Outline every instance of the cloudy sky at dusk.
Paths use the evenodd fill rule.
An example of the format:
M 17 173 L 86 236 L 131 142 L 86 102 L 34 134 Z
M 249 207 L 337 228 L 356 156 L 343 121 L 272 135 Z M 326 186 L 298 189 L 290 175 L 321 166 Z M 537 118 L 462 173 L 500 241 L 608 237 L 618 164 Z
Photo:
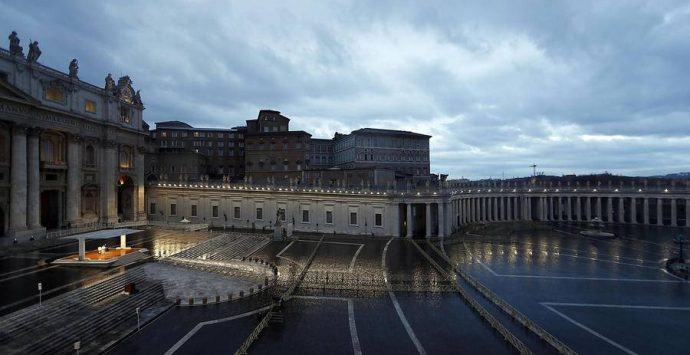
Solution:
M 276 109 L 292 119 L 290 128 L 305 130 L 322 139 L 362 127 L 403 129 L 431 134 L 432 171 L 472 178 L 531 175 L 531 163 L 547 174 L 610 172 L 637 175 L 690 171 L 690 4 L 686 1 L 427 1 L 272 1 L 0 1 L 0 5 L 2 48 L 8 48 L 6 35 L 16 29 L 27 52 L 29 39 L 38 40 L 43 54 L 39 62 L 66 72 L 70 59 L 79 59 L 81 79 L 100 86 L 109 71 L 115 78 L 128 73 L 143 96 L 146 122 L 181 120 L 200 127 L 233 127 L 255 117 L 260 108 Z

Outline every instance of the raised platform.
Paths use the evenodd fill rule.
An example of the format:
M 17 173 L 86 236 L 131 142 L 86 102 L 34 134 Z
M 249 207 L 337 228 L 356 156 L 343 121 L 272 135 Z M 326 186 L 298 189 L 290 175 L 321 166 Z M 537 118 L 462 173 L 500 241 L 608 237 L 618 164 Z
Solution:
M 86 251 L 83 260 L 80 259 L 78 254 L 70 255 L 53 261 L 52 264 L 79 266 L 107 267 L 125 265 L 140 260 L 144 259 L 149 257 L 147 248 L 127 248 L 123 249 L 119 248 L 115 248 L 100 253 L 96 250 Z

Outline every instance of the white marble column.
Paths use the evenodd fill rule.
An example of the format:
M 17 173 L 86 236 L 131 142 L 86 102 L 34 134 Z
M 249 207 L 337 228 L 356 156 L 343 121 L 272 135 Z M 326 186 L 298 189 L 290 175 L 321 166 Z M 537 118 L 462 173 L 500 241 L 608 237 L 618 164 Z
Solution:
M 67 152 L 67 161 L 68 165 L 67 178 L 66 211 L 66 221 L 73 227 L 78 225 L 81 218 L 81 137 L 75 135 L 69 136 L 69 140 Z
M 643 197 L 643 222 L 645 225 L 649 225 L 650 221 L 649 210 L 649 199 L 645 197 L 644 199 Z
M 437 204 L 438 212 L 437 210 L 438 218 L 438 237 L 444 237 L 445 235 L 445 211 L 444 204 L 445 203 L 441 202 Z
M 427 238 L 431 237 L 431 226 L 432 222 L 431 215 L 431 204 L 427 202 L 425 205 L 426 205 L 426 212 L 425 219 L 426 233 L 425 237 Z
M 663 199 L 661 198 L 657 198 L 657 225 L 661 226 L 662 224 L 663 226 Z
M 563 204 L 562 206 L 563 200 L 561 196 L 558 196 L 556 202 L 557 200 L 557 206 L 556 210 L 557 214 L 557 220 L 559 221 L 563 220 Z
M 612 197 L 608 197 L 607 200 L 607 208 L 606 206 L 607 214 L 607 221 L 608 223 L 612 223 L 613 221 L 613 208 L 612 203 L 613 205 L 613 199 Z
M 40 130 L 34 129 L 28 137 L 28 168 L 27 170 L 28 174 L 27 178 L 28 182 L 27 201 L 27 220 L 28 228 L 32 230 L 38 230 L 42 228 L 40 224 L 40 157 L 39 153 L 40 137 Z
M 509 196 L 507 197 L 506 198 L 506 221 L 512 221 L 513 219 L 513 205 L 511 200 L 513 199 L 513 198 Z
M 407 228 L 407 232 L 406 236 L 410 239 L 413 235 L 413 221 L 412 204 L 407 202 L 406 207 Z
M 676 207 L 677 203 L 675 198 L 672 198 L 670 202 L 671 202 L 671 226 L 677 226 L 677 212 Z
M 135 220 L 140 221 L 147 219 L 146 215 L 145 206 L 145 174 L 144 170 L 145 160 L 145 151 L 143 147 L 137 148 L 137 153 L 135 159 L 135 170 L 137 182 L 136 190 Z
M 116 183 L 117 179 L 116 174 L 119 170 L 117 156 L 117 143 L 113 141 L 102 141 L 102 147 L 103 157 L 102 162 L 102 166 L 100 171 L 101 177 L 100 195 L 103 202 L 103 207 L 100 212 L 101 221 L 105 223 L 114 223 L 118 221 L 117 208 L 117 198 Z M 183 213 L 184 210 L 178 208 L 178 214 Z
M 27 128 L 22 126 L 15 126 L 12 130 L 11 159 L 10 213 L 10 234 L 25 231 L 27 227 L 26 209 L 27 205 Z
M 633 196 L 630 200 L 630 223 L 635 224 L 637 223 L 637 219 L 636 202 L 636 198 L 634 197 Z

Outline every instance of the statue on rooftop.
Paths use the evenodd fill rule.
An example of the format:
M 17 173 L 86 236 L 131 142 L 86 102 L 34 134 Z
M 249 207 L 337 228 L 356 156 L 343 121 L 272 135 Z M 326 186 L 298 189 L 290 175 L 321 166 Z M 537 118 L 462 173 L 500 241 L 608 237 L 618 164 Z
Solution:
M 116 90 L 115 86 L 115 82 L 113 78 L 111 73 L 108 73 L 106 78 L 105 79 L 105 91 L 109 94 L 113 94 L 115 91 Z
M 24 56 L 23 52 L 23 48 L 20 45 L 20 40 L 17 35 L 17 31 L 12 31 L 8 38 L 10 42 L 9 47 L 10 53 L 11 55 L 15 55 L 23 57 Z
M 32 63 L 37 62 L 38 59 L 42 53 L 39 47 L 38 48 L 38 43 L 39 42 L 35 41 L 34 42 L 29 44 L 29 51 L 27 57 L 27 62 Z
M 69 67 L 69 77 L 72 78 L 78 78 L 78 72 L 79 66 L 78 68 L 78 63 L 77 59 L 74 59 L 70 62 Z
M 133 101 L 135 105 L 143 105 L 142 100 L 141 102 L 140 90 L 137 90 L 134 96 Z

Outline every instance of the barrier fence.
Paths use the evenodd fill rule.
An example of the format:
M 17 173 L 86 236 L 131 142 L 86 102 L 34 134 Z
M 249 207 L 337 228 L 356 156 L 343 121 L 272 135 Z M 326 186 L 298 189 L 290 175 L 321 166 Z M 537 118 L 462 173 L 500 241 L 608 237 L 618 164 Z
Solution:
M 519 339 L 513 334 L 501 323 L 483 307 L 463 288 L 456 282 L 455 277 L 444 269 L 435 261 L 414 241 L 406 239 L 415 246 L 420 253 L 443 275 L 451 281 L 455 289 L 476 312 L 494 329 L 502 336 L 504 340 L 511 344 L 516 350 L 522 354 L 533 354 L 533 352 Z
M 267 326 L 273 314 L 273 310 L 277 304 L 274 302 L 263 318 L 241 345 L 235 353 L 235 355 L 245 355 L 250 346 L 257 340 L 260 334 Z M 288 288 L 281 296 L 281 300 L 289 300 L 291 295 L 304 278 L 308 269 L 313 261 L 318 250 L 323 242 L 324 236 L 322 235 L 319 241 L 307 260 L 306 264 L 298 276 Z
M 531 331 L 540 338 L 545 341 L 557 351 L 562 354 L 575 355 L 577 353 L 555 337 L 542 328 L 499 296 L 473 277 L 459 267 L 455 267 L 455 271 L 469 284 L 482 294 L 482 295 L 493 303 L 512 318 L 516 320 Z M 440 252 L 433 244 L 429 243 L 432 249 L 433 249 L 452 266 L 453 265 L 448 256 Z M 473 258 L 463 241 L 463 248 L 470 259 Z

